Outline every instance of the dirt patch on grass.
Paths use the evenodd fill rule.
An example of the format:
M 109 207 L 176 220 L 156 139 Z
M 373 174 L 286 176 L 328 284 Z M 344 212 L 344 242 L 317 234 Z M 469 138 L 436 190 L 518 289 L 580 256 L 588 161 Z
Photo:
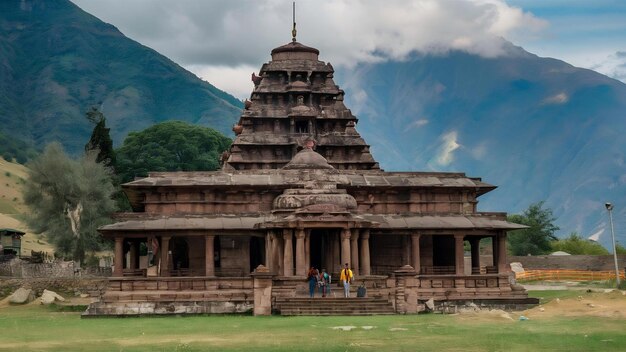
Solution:
M 608 290 L 605 292 L 587 292 L 581 291 L 576 297 L 559 298 L 553 299 L 546 303 L 525 311 L 513 312 L 507 312 L 495 309 L 463 310 L 458 314 L 458 319 L 466 321 L 485 322 L 510 323 L 520 320 L 520 315 L 532 320 L 539 319 L 548 319 L 556 317 L 604 317 L 620 319 L 626 319 L 626 296 L 624 291 L 612 290 Z
M 592 316 L 597 317 L 626 318 L 626 296 L 623 291 L 614 290 L 609 292 L 583 292 L 577 297 L 561 299 L 554 299 L 547 303 L 531 309 L 524 311 L 523 314 L 532 319 L 538 319 L 567 316 L 578 317 Z

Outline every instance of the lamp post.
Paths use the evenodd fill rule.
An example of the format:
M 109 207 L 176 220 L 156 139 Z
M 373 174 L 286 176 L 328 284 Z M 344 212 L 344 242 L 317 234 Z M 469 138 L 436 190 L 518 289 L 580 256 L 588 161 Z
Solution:
M 615 239 L 613 222 L 612 217 L 612 211 L 614 206 L 610 203 L 606 202 L 605 205 L 609 215 L 611 230 L 612 239 L 613 251 L 614 260 L 616 276 L 616 284 L 618 289 L 620 285 L 620 279 L 618 263 L 617 256 L 616 247 L 616 243 Z

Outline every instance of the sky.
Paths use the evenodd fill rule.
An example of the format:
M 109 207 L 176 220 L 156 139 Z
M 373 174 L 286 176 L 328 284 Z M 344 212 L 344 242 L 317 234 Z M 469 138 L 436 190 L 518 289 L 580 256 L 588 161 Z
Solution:
M 335 68 L 349 68 L 359 63 L 406 59 L 413 52 L 440 54 L 457 49 L 487 57 L 510 55 L 503 43 L 507 40 L 539 56 L 558 58 L 579 67 L 589 68 L 626 82 L 626 1 L 622 0 L 412 0 L 336 0 L 330 1 L 298 0 L 296 18 L 299 42 L 320 49 L 322 60 L 332 63 Z M 291 41 L 292 2 L 283 0 L 252 1 L 206 0 L 72 0 L 79 7 L 104 21 L 112 24 L 128 37 L 156 50 L 212 84 L 242 99 L 248 97 L 252 89 L 249 75 L 270 59 L 269 52 L 273 48 Z

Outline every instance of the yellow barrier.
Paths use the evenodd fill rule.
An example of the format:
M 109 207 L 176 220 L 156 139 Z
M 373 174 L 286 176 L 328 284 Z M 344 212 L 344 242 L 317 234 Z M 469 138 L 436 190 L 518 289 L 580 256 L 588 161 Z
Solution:
M 575 270 L 564 269 L 556 270 L 550 270 L 538 269 L 536 270 L 526 270 L 522 273 L 516 273 L 516 280 L 521 281 L 541 281 L 545 280 L 564 281 L 602 281 L 615 279 L 615 271 L 597 271 Z M 625 280 L 625 270 L 620 270 L 620 278 Z

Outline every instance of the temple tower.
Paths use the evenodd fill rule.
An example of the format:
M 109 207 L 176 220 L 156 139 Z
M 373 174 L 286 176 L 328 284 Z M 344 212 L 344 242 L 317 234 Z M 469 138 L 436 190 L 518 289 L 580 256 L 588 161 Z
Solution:
M 233 127 L 236 137 L 229 152 L 224 156 L 224 168 L 238 170 L 261 169 L 278 169 L 286 165 L 299 150 L 303 148 L 307 140 L 316 140 L 316 151 L 326 158 L 335 169 L 372 170 L 380 167 L 371 155 L 367 144 L 355 129 L 358 120 L 344 104 L 344 91 L 337 86 L 333 79 L 334 70 L 331 64 L 318 60 L 319 50 L 298 43 L 295 39 L 291 42 L 271 50 L 271 61 L 262 66 L 259 75 L 252 74 L 254 89 L 237 124 Z

